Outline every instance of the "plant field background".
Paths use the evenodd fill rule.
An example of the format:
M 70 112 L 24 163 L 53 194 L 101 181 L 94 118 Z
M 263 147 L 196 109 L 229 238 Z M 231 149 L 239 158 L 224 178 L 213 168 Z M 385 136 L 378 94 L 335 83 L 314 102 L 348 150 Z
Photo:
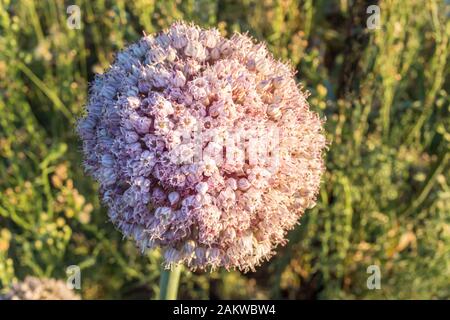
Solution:
M 143 255 L 112 226 L 97 197 L 97 184 L 83 173 L 79 139 L 75 136 L 74 124 L 83 111 L 89 82 L 95 73 L 100 73 L 115 59 L 113 54 L 145 33 L 156 32 L 181 19 L 195 22 L 203 26 L 217 26 L 223 34 L 247 31 L 258 40 L 264 40 L 277 58 L 290 61 L 298 70 L 297 78 L 311 94 L 309 101 L 312 108 L 326 118 L 326 132 L 331 146 L 326 158 L 327 168 L 317 206 L 305 214 L 299 227 L 289 233 L 289 244 L 277 250 L 277 255 L 254 273 L 242 274 L 236 271 L 207 273 L 183 271 L 179 296 L 186 299 L 271 298 L 295 299 L 450 298 L 450 187 L 449 160 L 450 122 L 450 2 L 435 0 L 326 1 L 322 0 L 204 0 L 66 1 L 0 0 L 0 291 L 28 275 L 66 279 L 67 266 L 78 265 L 82 271 L 81 293 L 84 299 L 157 298 L 161 254 L 156 251 Z M 81 29 L 68 29 L 66 8 L 74 3 L 81 8 Z M 381 290 L 367 289 L 367 267 L 378 265 L 381 272 Z M 380 6 L 380 29 L 370 30 L 366 27 L 368 4 Z

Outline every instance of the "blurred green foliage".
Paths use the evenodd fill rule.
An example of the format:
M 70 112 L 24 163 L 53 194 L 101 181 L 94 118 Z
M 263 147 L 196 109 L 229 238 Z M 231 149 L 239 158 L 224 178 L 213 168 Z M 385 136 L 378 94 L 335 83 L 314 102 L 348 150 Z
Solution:
M 381 15 L 380 30 L 366 28 L 368 1 L 348 0 L 333 1 L 317 0 L 203 0 L 67 1 L 0 0 L 0 290 L 29 275 L 65 278 L 65 268 L 76 263 L 82 270 L 82 294 L 84 298 L 157 298 L 160 263 L 159 252 L 141 255 L 131 242 L 123 239 L 107 220 L 105 209 L 101 207 L 96 194 L 96 184 L 82 172 L 80 146 L 73 128 L 86 100 L 88 82 L 112 62 L 115 52 L 146 33 L 156 32 L 178 19 L 193 21 L 203 26 L 216 26 L 224 34 L 247 31 L 257 39 L 266 41 L 276 57 L 292 63 L 298 69 L 298 79 L 311 94 L 309 100 L 312 108 L 327 118 L 326 129 L 331 144 L 327 157 L 327 168 L 317 207 L 305 214 L 299 226 L 289 234 L 290 243 L 255 273 L 245 274 L 221 271 L 210 274 L 183 272 L 179 297 L 190 298 L 450 298 L 450 190 L 449 186 L 450 96 L 450 4 L 436 0 L 383 0 L 378 3 Z M 368 265 L 379 265 L 381 272 L 381 290 L 368 290 L 366 282 Z M 81 7 L 81 29 L 68 29 L 66 8 L 73 3 Z

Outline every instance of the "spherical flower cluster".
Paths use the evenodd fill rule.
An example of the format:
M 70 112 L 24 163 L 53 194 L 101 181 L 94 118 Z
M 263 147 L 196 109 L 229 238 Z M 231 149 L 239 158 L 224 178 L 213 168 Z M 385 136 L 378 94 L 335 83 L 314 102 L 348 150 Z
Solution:
M 69 289 L 64 281 L 52 279 L 40 279 L 35 277 L 27 276 L 24 281 L 14 284 L 6 295 L 0 299 L 9 300 L 80 300 L 80 296 L 76 294 L 70 289 Z
M 285 243 L 286 232 L 295 226 L 304 210 L 314 205 L 324 167 L 322 152 L 326 145 L 320 117 L 309 109 L 305 94 L 298 89 L 292 68 L 272 58 L 265 45 L 256 43 L 246 35 L 235 34 L 229 39 L 222 37 L 216 29 L 205 29 L 183 23 L 175 23 L 166 31 L 153 36 L 147 35 L 118 54 L 114 63 L 106 73 L 97 77 L 91 87 L 86 116 L 78 123 L 78 131 L 83 141 L 86 169 L 99 183 L 103 202 L 108 206 L 110 219 L 124 235 L 133 238 L 142 250 L 159 247 L 163 249 L 166 268 L 181 262 L 193 269 L 237 268 L 245 272 L 272 256 L 277 245 Z

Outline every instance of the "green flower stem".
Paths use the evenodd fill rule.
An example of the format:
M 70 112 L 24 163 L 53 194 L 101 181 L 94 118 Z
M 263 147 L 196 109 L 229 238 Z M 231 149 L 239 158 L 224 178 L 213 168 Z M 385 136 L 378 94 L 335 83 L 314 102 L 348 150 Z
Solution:
M 160 300 L 176 300 L 177 296 L 179 282 L 182 265 L 180 264 L 175 266 L 172 270 L 167 270 L 162 267 L 160 282 Z

